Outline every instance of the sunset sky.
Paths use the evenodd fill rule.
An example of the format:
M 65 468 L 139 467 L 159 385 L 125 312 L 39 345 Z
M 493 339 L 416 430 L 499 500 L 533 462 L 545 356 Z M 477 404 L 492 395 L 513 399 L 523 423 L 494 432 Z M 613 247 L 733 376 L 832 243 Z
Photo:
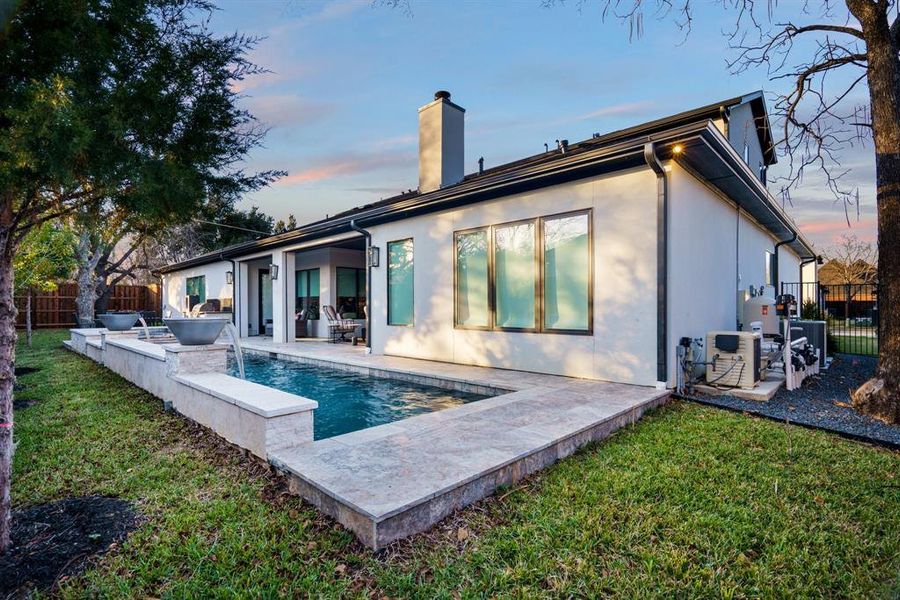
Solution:
M 732 75 L 725 62 L 731 55 L 723 32 L 733 26 L 734 14 L 696 3 L 693 31 L 687 38 L 668 20 L 644 19 L 644 36 L 629 43 L 628 26 L 601 17 L 600 3 L 573 1 L 545 9 L 539 0 L 513 2 L 410 2 L 410 11 L 360 1 L 294 2 L 222 2 L 210 25 L 214 30 L 264 36 L 251 57 L 272 72 L 246 80 L 241 87 L 245 104 L 270 130 L 264 147 L 254 151 L 248 169 L 285 169 L 290 175 L 245 200 L 279 219 L 293 213 L 301 224 L 417 186 L 417 108 L 431 100 L 436 89 L 450 90 L 454 101 L 466 108 L 466 172 L 475 171 L 481 155 L 487 168 L 543 151 L 543 145 L 565 137 L 572 142 L 756 90 L 779 92 L 788 88 L 790 81 L 769 81 L 763 69 Z M 836 202 L 815 173 L 805 173 L 803 186 L 794 192 L 787 209 L 820 250 L 848 230 L 843 204 Z M 874 155 L 869 143 L 843 153 L 842 165 L 850 170 L 844 185 L 859 189 L 861 207 L 850 209 L 851 232 L 864 239 L 875 240 Z M 865 102 L 867 92 L 862 86 L 851 100 Z

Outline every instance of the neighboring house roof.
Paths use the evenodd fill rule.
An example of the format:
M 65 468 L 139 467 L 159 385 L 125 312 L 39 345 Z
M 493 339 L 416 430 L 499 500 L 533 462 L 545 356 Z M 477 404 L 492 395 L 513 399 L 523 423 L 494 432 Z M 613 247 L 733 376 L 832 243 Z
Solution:
M 679 163 L 730 197 L 780 239 L 794 239 L 788 244 L 802 257 L 815 257 L 813 248 L 718 129 L 710 123 L 727 115 L 728 108 L 749 102 L 757 123 L 757 129 L 767 164 L 774 162 L 774 152 L 762 92 L 754 92 L 632 127 L 593 137 L 570 145 L 564 151 L 555 149 L 465 176 L 461 182 L 423 194 L 414 190 L 346 211 L 288 232 L 239 244 L 158 269 L 157 273 L 167 273 L 261 251 L 352 231 L 351 222 L 356 220 L 362 227 L 497 198 L 622 169 L 645 166 L 644 145 L 649 142 L 658 143 L 660 159 L 672 159 L 671 145 L 679 143 L 686 151 L 677 158 Z
M 818 269 L 818 280 L 821 285 L 871 284 L 877 283 L 877 267 L 861 260 L 855 262 L 852 269 L 845 268 L 844 264 L 836 260 L 829 260 Z

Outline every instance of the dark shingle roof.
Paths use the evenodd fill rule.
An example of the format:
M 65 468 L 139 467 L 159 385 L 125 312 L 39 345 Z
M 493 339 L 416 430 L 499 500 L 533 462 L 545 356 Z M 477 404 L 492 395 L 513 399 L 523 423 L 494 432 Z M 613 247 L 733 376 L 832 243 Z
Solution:
M 757 120 L 757 129 L 768 165 L 775 161 L 762 92 L 758 91 L 743 96 L 739 96 L 673 115 L 569 144 L 565 152 L 557 148 L 467 175 L 460 182 L 426 194 L 412 190 L 344 211 L 320 220 L 309 223 L 288 232 L 234 245 L 159 269 L 160 274 L 239 256 L 253 250 L 289 244 L 297 239 L 312 237 L 314 232 L 322 232 L 317 237 L 349 230 L 348 220 L 357 215 L 381 208 L 429 197 L 438 193 L 442 196 L 452 194 L 457 190 L 475 191 L 482 182 L 486 187 L 499 179 L 558 161 L 570 160 L 574 156 L 637 138 L 643 138 L 661 132 L 687 125 L 722 118 L 727 108 L 750 102 Z

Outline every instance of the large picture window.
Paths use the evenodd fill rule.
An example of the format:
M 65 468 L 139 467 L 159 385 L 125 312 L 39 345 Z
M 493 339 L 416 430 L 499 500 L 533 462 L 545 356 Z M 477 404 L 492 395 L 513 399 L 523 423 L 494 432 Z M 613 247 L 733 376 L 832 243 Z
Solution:
M 388 313 L 387 317 L 388 325 L 412 326 L 414 322 L 414 296 L 413 287 L 414 281 L 413 240 L 409 239 L 391 242 L 387 243 L 388 263 L 387 273 L 388 287 L 387 291 L 388 299 Z
M 491 317 L 489 301 L 489 230 L 483 229 L 457 233 L 455 237 L 456 249 L 456 302 L 455 307 L 456 321 L 458 325 L 475 328 L 487 328 L 491 326 Z
M 534 220 L 494 227 L 495 301 L 496 328 L 515 329 L 534 329 L 536 325 L 536 301 L 537 280 L 535 234 L 536 230 Z
M 591 212 L 587 210 L 457 232 L 455 236 L 455 326 L 461 328 L 580 334 L 591 334 L 593 321 Z
M 589 331 L 591 322 L 590 307 L 591 260 L 590 251 L 590 222 L 588 213 L 576 214 L 542 218 L 543 260 L 543 327 L 548 330 Z
M 204 303 L 206 300 L 205 276 L 197 276 L 187 278 L 186 283 L 187 309 L 190 310 L 196 305 Z
M 316 268 L 296 271 L 296 293 L 295 310 L 297 313 L 304 312 L 305 320 L 317 320 L 321 317 L 319 315 L 320 293 L 320 270 Z
M 339 267 L 336 269 L 337 287 L 337 309 L 343 318 L 351 319 L 364 318 L 364 309 L 366 301 L 366 269 Z

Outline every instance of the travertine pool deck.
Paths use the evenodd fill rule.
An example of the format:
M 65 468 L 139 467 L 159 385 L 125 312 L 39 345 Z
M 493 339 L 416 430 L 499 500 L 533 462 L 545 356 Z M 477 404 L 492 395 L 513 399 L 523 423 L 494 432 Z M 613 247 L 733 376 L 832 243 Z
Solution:
M 284 359 L 315 363 L 367 373 L 497 394 L 492 398 L 310 443 L 293 445 L 269 455 L 269 461 L 291 477 L 291 489 L 353 531 L 366 545 L 378 549 L 395 540 L 425 530 L 449 514 L 567 456 L 588 442 L 603 439 L 620 427 L 637 421 L 646 411 L 664 403 L 670 392 L 653 388 L 386 356 L 366 355 L 363 348 L 314 342 L 278 344 L 262 338 L 241 341 L 245 350 Z

